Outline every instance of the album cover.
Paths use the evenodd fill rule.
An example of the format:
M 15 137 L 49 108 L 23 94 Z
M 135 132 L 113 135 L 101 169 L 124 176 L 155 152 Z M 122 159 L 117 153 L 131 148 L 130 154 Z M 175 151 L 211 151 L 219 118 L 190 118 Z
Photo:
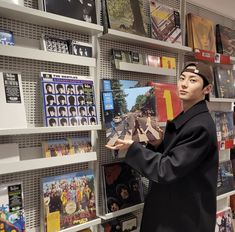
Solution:
M 53 0 L 38 0 L 39 9 L 43 10 L 47 12 L 56 14 L 80 20 L 91 23 L 97 23 L 96 10 L 95 0 L 59 0 L 61 1 Z
M 102 79 L 101 87 L 102 89 L 100 90 L 104 91 L 121 90 L 127 89 L 128 88 L 132 88 L 141 87 L 141 83 L 139 81 L 133 80 L 128 80 L 112 79 Z
M 214 84 L 215 89 L 215 93 L 216 97 L 223 98 L 235 98 L 235 80 L 233 74 L 234 74 L 230 67 L 224 66 L 225 67 L 219 66 L 218 66 L 214 68 L 214 76 L 215 86 Z
M 88 137 L 76 137 L 70 138 L 69 136 L 68 140 L 70 147 L 70 148 L 72 151 L 72 153 L 77 154 L 90 152 L 94 151 L 94 149 L 91 143 L 91 139 Z
M 180 15 L 179 11 L 173 8 L 159 3 L 158 1 L 154 0 L 149 0 L 150 6 L 150 11 L 152 38 L 154 38 L 163 41 L 174 43 L 182 44 L 182 34 L 180 26 Z
M 111 220 L 101 224 L 100 227 L 100 231 L 103 232 L 122 232 L 121 227 L 120 221 L 117 219 L 115 218 Z
M 131 51 L 131 62 L 135 64 L 137 64 L 148 65 L 148 61 L 147 56 L 148 55 L 140 53 Z
M 94 173 L 90 170 L 83 170 L 83 171 L 61 175 L 42 178 L 43 204 L 43 209 L 42 211 L 44 223 L 44 231 L 47 232 L 61 231 L 61 230 L 85 223 L 96 218 L 95 192 L 94 185 Z
M 43 113 L 45 124 L 45 126 L 49 127 L 60 126 L 67 126 L 90 125 L 94 125 L 98 124 L 97 119 L 97 114 L 95 102 L 95 94 L 93 84 L 93 80 L 89 79 L 86 77 L 74 75 L 62 74 L 54 73 L 42 72 L 40 73 L 42 89 L 43 107 L 44 112 Z
M 186 21 L 187 23 L 187 40 L 188 46 L 192 47 L 194 49 L 199 49 L 209 51 L 216 52 L 216 46 L 214 28 L 214 23 L 210 20 L 190 13 L 186 15 L 187 19 Z
M 13 32 L 8 30 L 0 29 L 0 44 L 5 45 L 15 45 Z
M 41 49 L 46 51 L 55 52 L 66 54 L 69 54 L 69 47 L 70 41 L 66 39 L 53 37 L 46 35 L 42 35 L 42 38 L 40 40 L 41 45 Z
M 218 173 L 217 186 L 217 195 L 221 195 L 234 190 L 234 177 L 231 160 L 226 160 L 228 161 L 223 161 L 219 163 Z
M 226 208 L 216 213 L 216 223 L 215 232 L 234 232 L 233 221 L 233 217 L 232 212 L 230 207 L 226 207 Z
M 24 204 L 23 191 L 22 186 L 23 186 L 22 182 L 16 182 L 14 183 L 8 183 L 0 185 L 0 217 L 0 231 L 7 232 L 26 232 L 25 223 Z
M 232 112 L 213 111 L 211 113 L 213 119 L 214 119 L 216 126 L 217 137 L 218 145 L 219 150 L 229 149 L 233 147 L 234 145 L 234 129 L 233 116 L 233 112 Z
M 142 36 L 147 36 L 146 32 L 147 30 L 147 26 L 144 13 L 144 9 L 143 6 L 144 2 L 145 1 L 141 0 L 119 1 L 118 3 L 114 0 L 106 0 L 106 4 L 105 5 L 107 8 L 106 13 L 107 11 L 109 28 L 129 33 L 136 34 Z
M 17 72 L 9 71 L 2 71 L 4 72 L 0 72 L 0 105 L 1 113 L 0 128 L 3 129 L 7 129 L 14 128 L 12 129 L 21 128 L 27 128 L 27 124 L 25 107 L 23 91 L 21 74 Z M 17 119 L 16 117 L 17 114 Z
M 144 200 L 143 186 L 142 185 L 141 176 L 133 169 L 129 166 L 123 162 L 115 162 L 117 163 L 106 164 L 102 165 L 103 182 L 105 193 L 105 201 L 106 213 L 117 211 L 134 205 L 142 203 Z
M 235 30 L 232 29 L 225 26 L 223 26 L 219 24 L 217 24 L 216 27 L 216 42 L 217 52 L 226 55 L 231 56 L 235 56 Z
M 155 90 L 156 104 L 157 120 L 160 122 L 166 122 L 167 120 L 171 120 L 175 118 L 175 117 L 183 111 L 182 106 L 180 98 L 179 98 L 176 84 L 165 83 L 161 83 L 149 82 L 148 85 L 153 86 L 154 86 Z
M 126 232 L 131 232 L 136 230 L 137 228 L 137 217 L 135 215 L 131 214 L 126 214 L 128 215 L 122 216 L 119 218 L 117 219 L 120 221 L 121 231 Z
M 102 95 L 104 121 L 105 121 L 107 144 L 112 145 L 115 143 L 118 138 L 123 139 L 131 139 L 135 141 L 142 142 L 146 142 L 150 140 L 160 140 L 161 133 L 160 135 L 158 128 L 158 124 L 156 120 L 156 108 L 154 87 L 140 87 L 136 88 L 129 88 L 117 90 L 118 89 L 108 92 L 103 92 Z
M 73 40 L 71 40 L 70 43 L 69 48 L 70 46 L 70 54 L 77 55 L 77 56 L 92 57 L 92 44 L 81 42 Z
M 161 67 L 161 57 L 157 56 L 149 55 L 147 55 L 147 59 L 149 67 L 150 66 L 157 67 Z
M 172 69 L 176 69 L 176 59 L 174 57 L 170 57 L 162 56 L 161 59 L 161 67 L 163 68 Z
M 112 61 L 116 69 L 119 69 L 120 67 L 120 62 L 125 62 L 130 63 L 132 60 L 131 56 L 131 52 L 127 51 L 118 50 L 114 49 L 111 49 L 112 57 Z
M 42 151 L 43 157 L 56 157 L 61 156 L 70 155 L 74 154 L 73 150 L 71 148 L 68 140 L 66 139 L 61 139 L 59 140 L 51 140 L 42 142 Z

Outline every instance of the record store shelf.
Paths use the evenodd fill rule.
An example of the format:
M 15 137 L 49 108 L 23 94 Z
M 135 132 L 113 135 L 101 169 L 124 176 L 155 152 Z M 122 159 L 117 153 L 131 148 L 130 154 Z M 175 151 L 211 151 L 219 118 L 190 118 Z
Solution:
M 222 102 L 227 103 L 231 103 L 235 102 L 235 99 L 233 98 L 210 98 L 210 102 L 219 102 L 217 103 Z
M 77 56 L 68 54 L 57 53 L 53 52 L 49 52 L 42 50 L 37 49 L 18 46 L 14 46 L 0 45 L 0 55 L 5 56 L 21 58 L 37 60 L 67 64 L 77 65 L 93 67 L 96 67 L 96 59 L 94 58 Z
M 88 162 L 97 160 L 97 156 L 96 152 L 90 152 L 86 153 L 72 155 L 62 156 L 57 157 L 43 158 L 32 159 L 13 162 L 5 163 L 2 166 L 1 164 L 0 175 L 5 174 L 14 173 L 18 172 L 34 170 L 46 168 L 55 167 L 66 165 L 70 165 L 71 164 Z
M 228 192 L 224 194 L 217 196 L 217 200 L 219 200 L 223 199 L 227 197 L 231 197 L 230 196 L 235 194 L 235 190 Z
M 101 224 L 101 219 L 99 218 L 92 220 L 88 222 L 75 226 L 59 231 L 61 232 L 76 232 L 90 227 L 93 226 Z
M 73 132 L 84 131 L 101 130 L 101 125 L 87 125 L 85 126 L 76 126 L 56 127 L 36 127 L 26 128 L 22 128 L 16 129 L 18 128 L 12 129 L 0 129 L 0 136 L 11 135 L 30 134 L 37 134 L 52 133 Z
M 119 65 L 121 67 L 117 68 L 120 70 L 127 71 L 137 72 L 153 74 L 168 76 L 176 76 L 176 69 L 171 69 L 156 67 L 151 66 L 147 65 L 136 64 L 124 62 L 120 62 Z
M 110 213 L 108 213 L 104 215 L 100 215 L 98 216 L 104 220 L 112 219 L 113 218 L 123 215 L 127 214 L 132 212 L 143 208 L 144 207 L 144 203 L 140 203 L 142 204 L 139 204 L 129 207 L 123 209 Z
M 28 7 L 20 6 L 16 4 L 7 3 L 7 1 L 0 0 L 0 13 L 1 17 L 9 18 L 25 22 L 39 25 L 69 31 L 78 32 L 82 34 L 91 35 L 96 35 L 102 32 L 103 30 L 103 26 L 74 19 L 54 14 L 35 9 L 30 8 Z
M 112 29 L 108 29 L 108 32 L 102 35 L 100 35 L 100 37 L 105 39 L 114 41 L 119 42 L 127 43 L 135 45 L 139 45 L 145 47 L 167 51 L 169 52 L 182 53 L 192 52 L 192 48 L 185 46 L 177 44 L 174 44 L 167 42 L 154 39 L 133 34 L 128 33 L 119 31 Z

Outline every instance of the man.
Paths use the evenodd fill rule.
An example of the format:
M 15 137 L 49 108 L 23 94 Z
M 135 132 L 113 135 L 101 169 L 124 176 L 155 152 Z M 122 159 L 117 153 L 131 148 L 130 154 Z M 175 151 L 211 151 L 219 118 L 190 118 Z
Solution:
M 199 62 L 194 62 L 187 65 L 183 70 L 177 82 L 178 93 L 183 105 L 183 112 L 166 125 L 164 138 L 160 146 L 156 148 L 153 141 L 145 147 L 131 140 L 118 140 L 114 146 L 110 146 L 106 145 L 106 147 L 114 150 L 121 149 L 119 150 L 127 149 L 125 161 L 128 164 L 150 180 L 150 186 L 148 194 L 145 200 L 145 204 L 140 232 L 214 232 L 216 219 L 216 196 L 218 165 L 218 155 L 216 131 L 214 122 L 208 110 L 205 100 L 209 100 L 209 93 L 211 92 L 213 76 L 209 66 Z

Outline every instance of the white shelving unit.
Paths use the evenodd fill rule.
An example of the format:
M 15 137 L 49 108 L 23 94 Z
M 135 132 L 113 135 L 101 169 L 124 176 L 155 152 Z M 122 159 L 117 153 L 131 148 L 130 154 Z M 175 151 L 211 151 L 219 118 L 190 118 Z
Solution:
M 45 168 L 56 167 L 60 166 L 73 164 L 78 163 L 76 164 L 81 163 L 95 161 L 97 160 L 97 156 L 96 152 L 87 152 L 89 153 L 71 155 L 67 156 L 56 157 L 44 158 L 39 158 L 27 160 L 17 161 L 19 162 L 4 163 L 1 167 L 0 171 L 0 175 L 13 173 L 20 172 L 35 170 Z
M 83 224 L 76 226 L 66 229 L 59 231 L 62 232 L 77 232 L 84 229 L 94 226 L 101 224 L 101 219 L 99 218 L 92 220 Z
M 99 217 L 105 220 L 111 219 L 119 216 L 127 214 L 132 212 L 143 208 L 144 207 L 144 203 L 143 203 L 133 206 L 123 209 L 110 213 L 103 215 L 99 215 Z
M 27 7 L 21 6 L 14 4 L 9 3 L 4 0 L 0 0 L 0 13 L 1 17 L 11 18 L 12 19 L 17 20 L 28 23 L 28 22 L 39 25 L 69 31 L 78 32 L 82 34 L 85 34 L 93 36 L 102 33 L 104 27 L 96 24 L 93 24 L 62 16 Z
M 235 194 L 235 190 L 228 192 L 224 194 L 217 196 L 217 200 L 220 200 L 225 198 L 230 197 L 230 196 Z
M 96 47 L 97 35 L 103 32 L 103 26 L 93 24 L 27 7 L 9 3 L 6 1 L 0 0 L 0 11 L 2 27 L 8 30 L 12 30 L 14 34 L 15 46 L 8 46 L 0 45 L 0 58 L 2 58 L 2 65 L 4 70 L 16 70 L 21 72 L 23 77 L 23 89 L 25 101 L 28 128 L 12 128 L 6 129 L 0 128 L 0 139 L 1 143 L 9 143 L 13 141 L 19 144 L 20 152 L 20 161 L 3 164 L 0 170 L 0 183 L 18 180 L 23 182 L 26 222 L 26 230 L 32 232 L 38 232 L 42 231 L 40 220 L 40 213 L 39 200 L 41 195 L 40 184 L 40 178 L 47 176 L 60 175 L 60 174 L 80 171 L 88 169 L 93 169 L 95 174 L 95 182 L 97 182 L 95 164 L 97 161 L 97 152 L 91 152 L 66 156 L 47 158 L 42 158 L 41 143 L 43 141 L 61 139 L 65 137 L 91 136 L 92 144 L 96 147 L 97 131 L 101 129 L 101 124 L 72 127 L 73 126 L 59 127 L 43 127 L 40 93 L 40 81 L 38 77 L 40 71 L 44 71 L 56 73 L 65 73 L 86 76 L 93 79 L 96 93 L 97 95 L 96 74 L 97 60 Z M 88 42 L 92 44 L 93 48 L 93 58 L 44 51 L 40 49 L 39 39 L 42 33 L 60 37 L 69 38 L 83 42 Z M 61 231 L 64 232 L 76 232 L 86 228 L 92 227 L 93 232 L 97 232 L 97 225 L 101 224 L 101 218 L 96 219 Z M 37 3 L 37 0 L 25 0 L 25 3 Z M 96 95 L 97 106 L 99 105 L 99 97 Z M 97 107 L 97 114 L 99 118 L 99 108 Z M 94 187 L 96 192 L 97 186 Z
M 96 59 L 94 58 L 77 56 L 68 54 L 57 53 L 53 52 L 49 52 L 42 50 L 37 49 L 18 46 L 12 46 L 0 45 L 0 55 L 5 56 L 20 58 L 30 59 L 37 60 L 52 62 L 67 64 L 77 65 L 93 67 L 96 67 Z
M 146 73 L 150 74 L 154 74 L 168 76 L 176 76 L 176 69 L 170 69 L 150 66 L 146 65 L 136 64 L 124 62 L 120 62 L 119 65 L 119 70 L 135 72 Z
M 108 29 L 108 32 L 105 34 L 99 35 L 100 38 L 106 39 L 108 40 L 122 42 L 128 44 L 133 44 L 135 45 L 142 46 L 154 49 L 159 49 L 171 52 L 180 53 L 192 52 L 191 48 L 186 46 L 175 44 L 170 43 L 168 42 L 157 40 L 150 38 L 124 32 L 111 29 Z
M 89 131 L 94 130 L 99 130 L 101 129 L 101 125 L 88 125 L 84 126 L 79 126 L 73 127 L 75 126 L 57 127 L 40 127 L 28 128 L 10 129 L 0 129 L 0 136 L 10 135 L 14 135 L 31 134 L 35 134 L 54 133 L 59 133 L 68 132 Z

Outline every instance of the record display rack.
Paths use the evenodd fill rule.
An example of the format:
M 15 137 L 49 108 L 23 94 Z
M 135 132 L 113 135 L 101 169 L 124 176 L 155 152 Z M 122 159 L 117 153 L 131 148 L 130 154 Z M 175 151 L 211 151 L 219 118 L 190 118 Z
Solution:
M 97 160 L 97 156 L 96 152 L 89 152 L 87 153 L 70 155 L 66 156 L 53 157 L 47 158 L 38 158 L 26 160 L 22 160 L 17 162 L 5 163 L 1 167 L 0 171 L 0 175 L 13 173 L 20 172 L 29 171 L 46 168 L 56 167 L 66 165 L 83 163 L 88 162 L 95 161 Z
M 146 65 L 136 64 L 124 62 L 120 62 L 119 64 L 119 68 L 118 69 L 123 71 L 127 71 L 136 72 L 152 74 L 168 76 L 176 76 L 176 69 L 170 69 L 158 67 L 154 67 Z
M 182 45 L 178 45 L 167 42 L 154 39 L 137 35 L 132 34 L 112 29 L 108 29 L 108 32 L 98 36 L 101 38 L 113 41 L 117 41 L 125 43 L 144 47 L 149 48 L 155 49 L 159 49 L 171 52 L 180 53 L 192 52 L 192 48 Z
M 29 22 L 38 25 L 55 28 L 58 29 L 70 31 L 77 32 L 88 35 L 93 36 L 100 34 L 103 30 L 103 27 L 99 25 L 86 22 L 54 14 L 42 11 L 37 9 L 33 9 L 28 7 L 20 6 L 15 4 L 9 3 L 5 0 L 1 0 L 0 3 L 0 13 L 1 17 L 11 18 L 12 19 L 17 20 L 28 23 Z
M 0 55 L 4 56 L 8 56 L 12 57 L 29 59 L 45 61 L 49 62 L 53 62 L 65 64 L 78 65 L 92 67 L 96 67 L 96 59 L 94 58 L 77 56 L 68 54 L 66 54 L 51 52 L 46 51 L 33 48 L 22 47 L 20 46 L 14 45 L 16 46 L 10 46 L 0 45 Z
M 43 32 L 51 32 L 55 35 L 65 35 L 69 33 L 85 42 L 93 42 L 96 58 L 85 58 L 62 54 L 56 54 L 25 46 L 18 46 L 8 47 L 0 45 L 1 69 L 20 69 L 24 78 L 24 93 L 26 93 L 28 128 L 0 129 L 0 143 L 19 142 L 22 155 L 25 149 L 32 148 L 32 158 L 6 164 L 0 170 L 0 183 L 7 182 L 18 179 L 24 181 L 24 196 L 26 200 L 26 229 L 30 232 L 40 232 L 40 216 L 39 199 L 40 193 L 38 180 L 42 177 L 90 168 L 94 168 L 96 176 L 95 183 L 97 190 L 97 210 L 100 218 L 62 231 L 67 232 L 75 232 L 89 227 L 93 228 L 92 232 L 97 232 L 97 226 L 104 221 L 132 212 L 137 215 L 141 215 L 144 203 L 110 213 L 104 213 L 103 207 L 102 184 L 102 178 L 98 168 L 103 164 L 116 161 L 105 147 L 106 136 L 101 124 L 75 127 L 56 127 L 48 128 L 42 126 L 42 118 L 40 110 L 38 91 L 38 82 L 35 78 L 44 65 L 46 70 L 52 70 L 59 73 L 70 73 L 78 75 L 93 76 L 97 101 L 98 114 L 100 117 L 99 83 L 102 78 L 133 80 L 138 80 L 143 84 L 153 80 L 164 83 L 176 83 L 176 77 L 185 62 L 185 56 L 192 53 L 192 48 L 182 45 L 178 45 L 145 37 L 109 29 L 107 33 L 103 34 L 103 26 L 89 23 L 23 6 L 12 4 L 4 0 L 0 0 L 1 26 L 11 29 L 26 37 L 36 34 L 33 39 Z M 48 140 L 52 138 L 61 139 L 66 135 L 79 136 L 90 132 L 92 136 L 92 142 L 97 145 L 96 152 L 87 153 L 82 155 L 50 158 L 33 157 L 35 149 L 39 149 L 40 140 Z M 110 53 L 111 49 L 128 50 L 150 55 L 176 57 L 176 70 L 169 70 L 121 62 L 119 71 L 111 65 Z M 182 19 L 188 11 L 202 15 L 206 15 L 226 24 L 226 18 L 219 15 L 187 2 L 186 0 L 173 0 L 167 1 L 159 0 L 163 4 L 167 4 L 180 10 Z M 232 109 L 235 99 L 223 99 L 211 98 L 210 109 Z M 235 191 L 232 191 L 217 197 L 217 205 L 218 211 L 228 205 L 228 199 Z M 229 155 L 229 149 L 220 153 L 220 159 L 226 159 Z M 37 0 L 23 0 L 27 3 L 37 6 Z M 231 60 L 235 65 L 235 58 L 231 56 Z M 183 36 L 185 36 L 185 28 L 182 28 Z M 160 125 L 165 127 L 165 122 Z

